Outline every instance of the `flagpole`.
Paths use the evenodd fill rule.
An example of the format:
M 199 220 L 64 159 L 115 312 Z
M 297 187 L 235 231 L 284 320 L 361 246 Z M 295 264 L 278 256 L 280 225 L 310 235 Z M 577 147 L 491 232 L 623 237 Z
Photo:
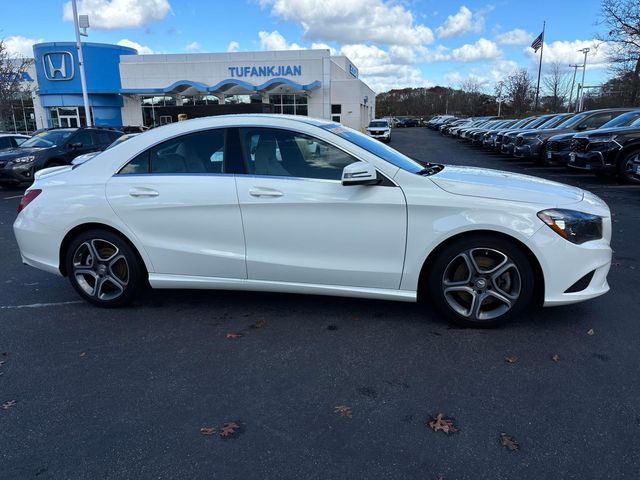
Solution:
M 541 72 L 543 53 L 545 37 L 546 20 L 543 23 L 542 39 L 541 50 L 539 65 L 537 84 L 535 100 L 535 104 L 534 111 L 538 111 L 539 91 L 541 75 Z

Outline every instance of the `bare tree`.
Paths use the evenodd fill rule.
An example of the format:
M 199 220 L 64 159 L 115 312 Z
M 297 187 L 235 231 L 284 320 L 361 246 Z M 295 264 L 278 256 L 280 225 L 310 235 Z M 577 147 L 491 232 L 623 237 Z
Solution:
M 601 40 L 609 42 L 611 49 L 610 60 L 614 65 L 617 75 L 622 78 L 628 78 L 629 84 L 629 103 L 634 106 L 640 98 L 640 2 L 636 0 L 602 0 L 600 19 L 600 24 L 605 26 L 607 30 L 606 34 L 601 36 Z
M 25 92 L 25 83 L 23 77 L 24 74 L 33 63 L 33 59 L 25 58 L 13 55 L 7 50 L 4 40 L 0 38 L 0 119 L 7 118 L 11 115 L 13 103 Z
M 563 66 L 558 62 L 553 62 L 542 80 L 543 88 L 545 95 L 543 99 L 544 106 L 551 111 L 556 112 L 560 111 L 565 103 L 569 87 L 569 78 Z
M 533 89 L 533 83 L 527 69 L 518 69 L 508 76 L 505 81 L 506 93 L 513 109 L 513 113 L 520 114 L 530 110 L 533 99 L 534 92 Z
M 471 115 L 475 115 L 477 113 L 480 101 L 482 90 L 481 86 L 477 79 L 470 77 L 461 83 L 460 90 L 466 93 L 465 98 L 467 104 L 466 109 Z

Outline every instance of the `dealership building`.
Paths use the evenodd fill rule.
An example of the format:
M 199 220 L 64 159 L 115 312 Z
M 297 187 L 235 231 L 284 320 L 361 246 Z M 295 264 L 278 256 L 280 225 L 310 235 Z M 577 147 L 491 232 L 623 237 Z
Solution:
M 135 125 L 154 126 L 174 122 L 181 118 L 193 118 L 214 115 L 240 113 L 272 113 L 310 116 L 339 122 L 356 129 L 363 129 L 375 115 L 375 94 L 358 76 L 357 66 L 344 56 L 332 56 L 329 50 L 312 50 L 138 55 L 136 50 L 118 45 L 83 43 L 87 88 L 94 124 L 118 127 Z M 35 73 L 37 85 L 34 90 L 34 114 L 38 128 L 79 126 L 86 124 L 76 46 L 72 41 L 34 44 Z

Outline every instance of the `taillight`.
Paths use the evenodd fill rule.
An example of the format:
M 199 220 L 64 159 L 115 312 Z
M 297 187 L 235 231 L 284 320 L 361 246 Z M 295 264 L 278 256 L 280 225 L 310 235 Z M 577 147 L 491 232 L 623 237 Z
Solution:
M 41 189 L 32 189 L 27 191 L 26 191 L 22 197 L 18 206 L 17 211 L 19 213 L 31 203 L 42 191 Z

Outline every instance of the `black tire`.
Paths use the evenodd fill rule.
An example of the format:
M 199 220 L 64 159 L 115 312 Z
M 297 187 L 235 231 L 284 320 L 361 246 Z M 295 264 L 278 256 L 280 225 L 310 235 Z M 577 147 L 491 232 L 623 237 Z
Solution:
M 131 302 L 147 285 L 147 272 L 137 253 L 122 237 L 106 230 L 95 229 L 81 233 L 71 241 L 65 254 L 65 267 L 71 284 L 81 297 L 96 306 L 106 308 L 111 308 L 123 306 Z
M 636 150 L 628 153 L 621 159 L 618 165 L 618 174 L 619 178 L 622 183 L 633 184 L 640 184 L 640 179 L 635 176 L 633 172 L 634 160 L 640 160 L 640 150 Z
M 479 234 L 471 237 L 464 237 L 446 246 L 430 264 L 426 283 L 427 295 L 436 309 L 454 323 L 463 327 L 488 328 L 499 326 L 514 318 L 533 301 L 535 277 L 533 269 L 528 258 L 516 244 L 504 238 L 489 234 Z M 470 257 L 475 258 L 472 265 L 467 261 Z M 480 306 L 476 311 L 474 305 Z

